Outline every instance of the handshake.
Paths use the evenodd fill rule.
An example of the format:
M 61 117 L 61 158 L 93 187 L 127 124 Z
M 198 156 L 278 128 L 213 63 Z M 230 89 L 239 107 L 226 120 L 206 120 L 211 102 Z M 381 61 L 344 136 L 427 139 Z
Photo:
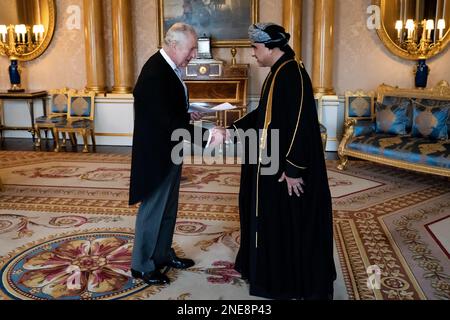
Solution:
M 224 143 L 230 140 L 230 135 L 229 131 L 225 128 L 221 127 L 215 127 L 211 129 L 210 130 L 210 136 L 208 146 L 213 147 Z

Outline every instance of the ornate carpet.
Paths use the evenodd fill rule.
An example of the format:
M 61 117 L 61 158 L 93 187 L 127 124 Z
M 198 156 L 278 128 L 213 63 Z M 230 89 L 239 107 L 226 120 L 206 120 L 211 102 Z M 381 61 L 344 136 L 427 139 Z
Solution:
M 4 184 L 4 191 L 0 193 L 0 299 L 164 299 L 171 300 L 194 299 L 257 299 L 248 295 L 248 286 L 232 268 L 239 242 L 239 227 L 237 201 L 239 186 L 240 167 L 236 165 L 184 165 L 178 217 L 173 245 L 178 255 L 194 258 L 196 266 L 188 270 L 169 270 L 168 275 L 173 282 L 170 286 L 147 286 L 139 280 L 132 279 L 129 272 L 136 207 L 127 206 L 130 157 L 125 155 L 22 152 L 0 151 L 0 176 Z M 448 180 L 384 167 L 365 162 L 351 162 L 349 169 L 343 173 L 335 170 L 335 162 L 329 162 L 329 181 L 333 197 L 336 256 L 339 277 L 336 286 L 336 299 L 450 299 L 449 235 L 448 230 L 450 211 L 450 185 Z

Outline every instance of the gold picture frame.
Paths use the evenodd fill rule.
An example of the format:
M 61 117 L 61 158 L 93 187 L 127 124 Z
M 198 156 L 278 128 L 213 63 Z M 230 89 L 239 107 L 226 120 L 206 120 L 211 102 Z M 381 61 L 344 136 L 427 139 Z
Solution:
M 206 36 L 211 38 L 211 47 L 250 47 L 251 45 L 247 35 L 248 27 L 252 24 L 257 23 L 259 18 L 259 0 L 247 0 L 248 4 L 241 0 L 232 0 L 228 2 L 217 0 L 158 0 L 158 27 L 159 47 L 161 47 L 166 32 L 169 26 L 177 22 L 184 22 L 192 25 L 196 30 L 199 37 Z

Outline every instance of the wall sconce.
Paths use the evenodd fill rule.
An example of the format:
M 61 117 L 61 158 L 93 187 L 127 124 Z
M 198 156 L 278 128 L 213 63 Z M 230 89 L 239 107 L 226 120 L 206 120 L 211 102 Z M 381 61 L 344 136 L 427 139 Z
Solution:
M 41 44 L 44 38 L 45 29 L 43 25 L 34 25 L 33 27 L 22 24 L 16 25 L 0 25 L 0 55 L 5 55 L 9 57 L 11 64 L 9 67 L 9 72 L 11 87 L 8 91 L 13 91 L 17 92 L 24 91 L 21 87 L 18 60 L 20 56 L 28 52 L 31 52 Z

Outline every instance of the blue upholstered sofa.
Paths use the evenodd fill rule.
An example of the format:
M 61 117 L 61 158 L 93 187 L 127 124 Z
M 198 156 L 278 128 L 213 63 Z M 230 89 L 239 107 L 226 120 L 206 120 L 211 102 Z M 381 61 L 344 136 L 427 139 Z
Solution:
M 405 89 L 389 86 L 384 84 L 378 87 L 375 100 L 375 94 L 346 94 L 346 106 L 344 130 L 344 134 L 339 146 L 338 153 L 340 160 L 337 168 L 344 171 L 350 157 L 362 159 L 410 170 L 450 177 L 450 87 L 447 81 L 442 81 L 433 89 Z

